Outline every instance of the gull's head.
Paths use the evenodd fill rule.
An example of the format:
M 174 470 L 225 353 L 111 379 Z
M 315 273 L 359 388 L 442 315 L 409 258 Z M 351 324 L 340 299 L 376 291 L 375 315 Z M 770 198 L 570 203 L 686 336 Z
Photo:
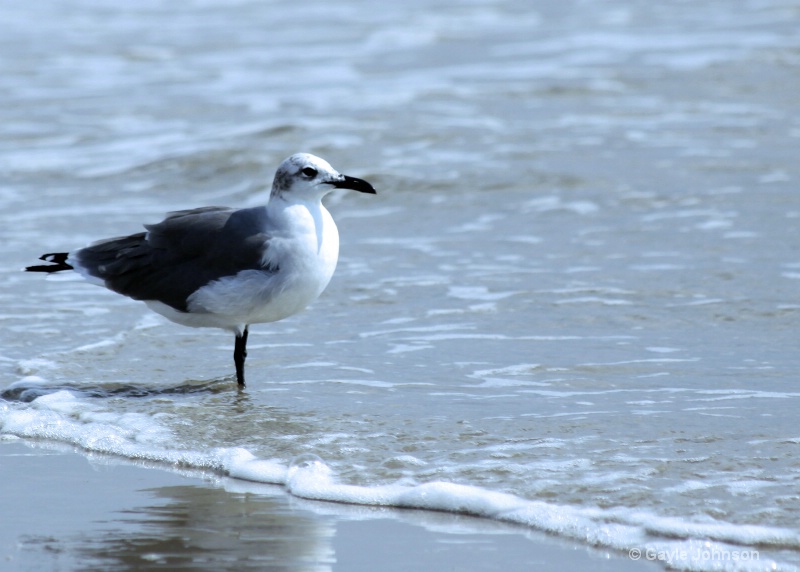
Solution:
M 371 194 L 377 193 L 371 184 L 364 180 L 340 174 L 326 161 L 313 155 L 305 153 L 297 153 L 284 160 L 280 165 L 276 173 L 272 187 L 271 196 L 279 196 L 287 200 L 303 200 L 320 199 L 327 194 L 337 188 L 343 188 Z

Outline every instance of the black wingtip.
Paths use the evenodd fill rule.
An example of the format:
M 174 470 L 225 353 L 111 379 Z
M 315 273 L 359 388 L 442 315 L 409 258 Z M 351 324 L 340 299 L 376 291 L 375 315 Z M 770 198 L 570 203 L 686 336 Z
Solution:
M 41 256 L 39 259 L 49 263 L 50 264 L 28 266 L 23 270 L 30 272 L 40 272 L 51 273 L 68 270 L 74 270 L 73 266 L 67 263 L 68 253 L 48 253 Z

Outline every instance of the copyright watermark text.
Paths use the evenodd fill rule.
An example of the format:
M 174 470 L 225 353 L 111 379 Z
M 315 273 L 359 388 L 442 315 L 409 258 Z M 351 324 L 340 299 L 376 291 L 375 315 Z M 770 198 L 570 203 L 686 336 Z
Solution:
M 694 562 L 729 562 L 758 561 L 760 557 L 758 550 L 732 550 L 706 547 L 697 549 L 663 549 L 647 548 L 643 549 L 633 548 L 628 551 L 629 558 L 633 560 L 639 560 L 643 558 L 649 561 L 660 561 L 668 564 Z

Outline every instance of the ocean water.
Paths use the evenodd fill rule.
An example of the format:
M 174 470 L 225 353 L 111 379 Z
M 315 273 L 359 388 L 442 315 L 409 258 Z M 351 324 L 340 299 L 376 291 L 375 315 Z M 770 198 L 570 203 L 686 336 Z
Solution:
M 800 313 L 800 106 L 800 6 L 788 0 L 621 1 L 416 0 L 377 7 L 370 2 L 147 1 L 124 7 L 83 0 L 3 5 L 0 41 L 0 249 L 3 259 L 0 293 L 0 435 L 52 441 L 163 467 L 206 470 L 249 481 L 281 484 L 293 496 L 339 502 L 460 512 L 518 524 L 683 570 L 794 570 L 800 568 L 800 466 L 798 317 Z M 304 314 L 250 330 L 247 390 L 238 392 L 232 374 L 233 336 L 222 331 L 184 329 L 149 313 L 144 306 L 79 281 L 50 279 L 18 271 L 41 253 L 75 248 L 97 239 L 136 231 L 171 210 L 213 204 L 260 205 L 279 160 L 299 150 L 322 155 L 341 171 L 374 182 L 377 197 L 336 194 L 328 203 L 342 235 L 339 266 L 329 289 Z

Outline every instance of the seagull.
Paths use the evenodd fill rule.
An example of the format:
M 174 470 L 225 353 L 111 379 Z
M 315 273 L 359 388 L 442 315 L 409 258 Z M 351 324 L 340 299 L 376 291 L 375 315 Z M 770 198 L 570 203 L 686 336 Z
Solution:
M 374 187 L 365 180 L 340 174 L 325 160 L 307 153 L 297 153 L 285 159 L 277 170 L 266 206 L 241 209 L 214 206 L 171 212 L 160 223 L 144 225 L 146 232 L 102 240 L 74 251 L 43 254 L 39 259 L 48 263 L 26 267 L 25 271 L 51 273 L 75 271 L 88 281 L 145 303 L 150 309 L 183 326 L 220 328 L 235 333 L 234 360 L 238 387 L 245 387 L 244 369 L 248 329 L 251 324 L 273 322 L 300 312 L 323 292 L 332 277 L 338 260 L 339 242 L 338 230 L 331 215 L 322 203 L 322 198 L 336 189 L 349 189 L 363 193 L 376 194 Z

